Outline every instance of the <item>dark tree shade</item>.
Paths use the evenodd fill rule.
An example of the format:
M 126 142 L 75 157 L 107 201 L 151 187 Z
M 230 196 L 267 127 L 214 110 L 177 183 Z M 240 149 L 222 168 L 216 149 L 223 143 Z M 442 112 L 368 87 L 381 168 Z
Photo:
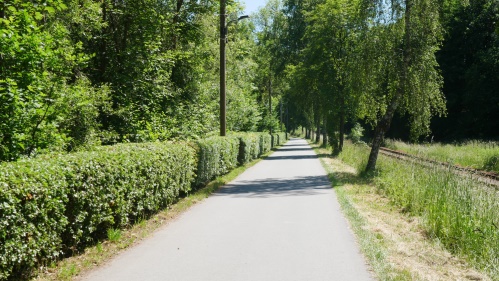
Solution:
M 454 13 L 447 24 L 447 32 L 443 46 L 438 55 L 438 59 L 444 79 L 444 93 L 447 99 L 448 118 L 436 118 L 432 130 L 437 139 L 448 140 L 476 138 L 494 139 L 499 137 L 499 35 L 497 31 L 499 27 L 499 2 L 494 0 L 472 0 L 468 6 L 460 6 Z

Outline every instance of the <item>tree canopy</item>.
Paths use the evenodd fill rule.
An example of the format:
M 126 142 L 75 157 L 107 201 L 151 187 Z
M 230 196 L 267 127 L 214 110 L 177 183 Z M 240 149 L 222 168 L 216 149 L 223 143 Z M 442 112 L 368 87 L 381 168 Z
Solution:
M 404 0 L 388 1 L 348 0 L 271 0 L 250 20 L 228 25 L 227 64 L 227 129 L 234 131 L 275 131 L 305 128 L 309 137 L 322 135 L 336 153 L 341 152 L 345 136 L 352 127 L 364 126 L 373 148 L 367 170 L 374 170 L 378 150 L 386 136 L 399 136 L 415 142 L 430 137 L 450 141 L 471 138 L 493 139 L 499 137 L 499 3 L 494 0 L 458 1 Z M 219 123 L 219 57 L 219 1 L 149 0 L 112 1 L 108 0 L 5 0 L 0 5 L 0 161 L 10 161 L 48 151 L 72 151 L 99 144 L 201 138 L 216 133 Z M 244 10 L 239 0 L 226 1 L 229 20 L 237 18 Z
M 358 122 L 368 126 L 372 149 L 366 170 L 371 171 L 375 169 L 378 150 L 384 141 L 385 135 L 397 132 L 412 141 L 418 141 L 432 134 L 432 120 L 436 136 L 441 139 L 454 140 L 458 138 L 497 138 L 499 130 L 496 115 L 499 111 L 497 73 L 497 36 L 498 24 L 497 2 L 492 0 L 476 1 L 470 4 L 458 1 L 403 0 L 385 1 L 302 0 L 298 1 L 284 1 L 281 12 L 285 18 L 286 31 L 281 33 L 281 39 L 272 39 L 280 46 L 274 46 L 286 58 L 284 65 L 287 88 L 283 94 L 293 112 L 293 122 L 288 124 L 289 128 L 305 127 L 309 136 L 315 134 L 317 141 L 321 132 L 336 152 L 342 151 L 344 134 Z M 280 69 L 273 74 L 279 76 Z M 396 126 L 391 128 L 393 119 Z

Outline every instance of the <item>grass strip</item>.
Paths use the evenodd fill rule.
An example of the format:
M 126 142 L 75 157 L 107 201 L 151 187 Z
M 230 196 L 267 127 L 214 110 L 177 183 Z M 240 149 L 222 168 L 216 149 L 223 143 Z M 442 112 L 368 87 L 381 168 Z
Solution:
M 486 272 L 495 280 L 499 280 L 499 218 L 498 214 L 499 206 L 499 192 L 483 185 L 471 178 L 455 174 L 451 171 L 437 167 L 429 168 L 412 163 L 407 163 L 380 155 L 377 172 L 372 180 L 379 192 L 390 198 L 391 202 L 400 208 L 402 212 L 421 217 L 427 235 L 432 239 L 436 239 L 452 253 L 464 258 L 476 267 Z M 356 145 L 347 144 L 338 158 L 360 170 L 364 168 L 369 151 L 368 147 Z
M 386 157 L 380 157 L 377 172 L 372 178 L 360 177 L 357 172 L 363 170 L 369 151 L 367 147 L 353 145 L 347 142 L 342 153 L 336 158 L 331 158 L 327 149 L 314 146 L 319 155 L 324 155 L 321 160 L 333 180 L 337 194 L 347 216 L 352 222 L 352 227 L 358 236 L 362 247 L 380 280 L 413 280 L 423 276 L 425 280 L 498 280 L 497 237 L 499 233 L 495 227 L 497 223 L 498 192 L 485 188 L 470 179 L 462 178 L 442 169 L 430 169 Z M 383 268 L 378 269 L 376 263 L 384 262 L 372 258 L 369 248 L 365 249 L 363 240 L 371 241 L 366 244 L 379 242 L 381 234 L 385 234 L 383 240 L 388 242 L 379 244 L 383 252 L 388 250 L 389 261 L 397 267 L 394 273 L 385 274 Z M 367 227 L 356 221 L 355 215 L 349 214 L 350 205 L 354 205 L 368 220 L 371 227 L 371 232 L 377 240 L 364 237 L 363 230 Z M 350 174 L 344 173 L 342 165 L 350 167 Z M 402 231 L 401 228 L 412 228 L 411 231 Z M 407 275 L 406 269 L 412 272 Z M 468 263 L 478 270 L 473 269 Z
M 316 154 L 320 156 L 321 163 L 326 171 L 335 191 L 344 214 L 348 220 L 353 231 L 356 235 L 361 250 L 367 259 L 378 280 L 384 280 L 389 281 L 394 280 L 413 280 L 409 272 L 395 268 L 391 263 L 387 261 L 387 251 L 382 242 L 377 235 L 369 231 L 366 220 L 358 211 L 354 205 L 348 192 L 344 187 L 346 183 L 341 178 L 339 175 L 342 171 L 334 171 L 332 165 L 328 165 L 325 160 L 328 156 L 324 156 L 329 154 L 327 149 L 312 143 L 310 143 Z M 348 182 L 355 182 L 356 185 L 362 185 L 366 183 L 358 176 L 349 178 Z

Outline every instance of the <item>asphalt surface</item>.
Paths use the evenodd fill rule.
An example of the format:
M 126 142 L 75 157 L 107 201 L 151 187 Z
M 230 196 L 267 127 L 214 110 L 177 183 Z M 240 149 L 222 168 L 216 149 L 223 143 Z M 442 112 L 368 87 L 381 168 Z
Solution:
M 269 157 L 246 171 L 235 180 L 215 194 L 192 208 L 170 224 L 158 231 L 150 238 L 120 255 L 106 265 L 84 276 L 82 280 L 118 280 L 231 281 L 248 280 L 254 281 L 267 280 L 278 281 L 307 280 L 316 281 L 323 280 L 354 281 L 373 280 L 340 208 L 334 191 L 331 187 L 325 172 L 313 150 L 302 139 L 293 139 Z

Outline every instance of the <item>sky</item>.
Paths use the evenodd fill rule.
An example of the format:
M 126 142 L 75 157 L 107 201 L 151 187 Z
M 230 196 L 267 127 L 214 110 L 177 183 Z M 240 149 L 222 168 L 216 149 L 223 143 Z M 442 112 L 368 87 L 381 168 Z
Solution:
M 267 1 L 268 0 L 242 0 L 241 3 L 242 1 L 245 5 L 246 9 L 244 14 L 250 14 L 257 11 L 258 9 L 259 8 L 264 6 Z

